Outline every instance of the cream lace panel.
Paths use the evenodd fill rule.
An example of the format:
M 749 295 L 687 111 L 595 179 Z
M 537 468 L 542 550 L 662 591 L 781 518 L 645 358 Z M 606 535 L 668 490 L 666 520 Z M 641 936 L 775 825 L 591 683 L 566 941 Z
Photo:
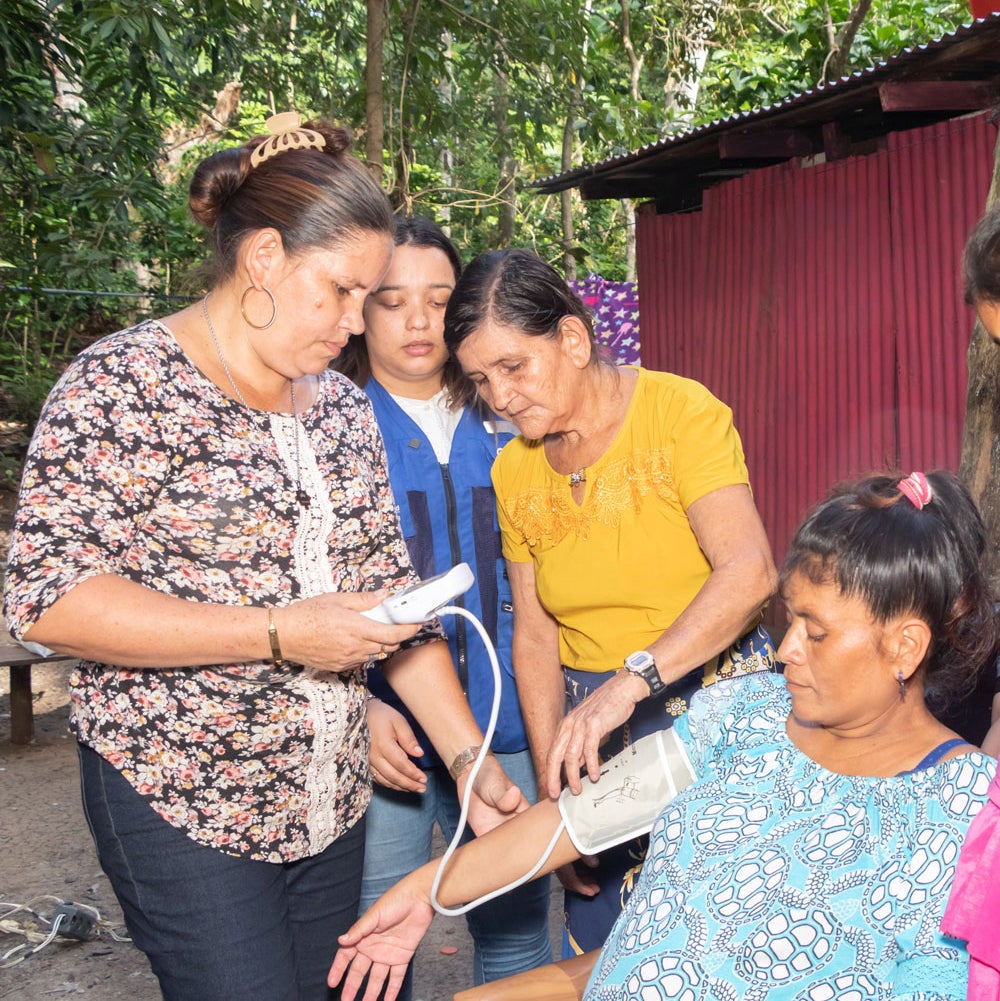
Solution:
M 588 483 L 589 491 L 581 507 L 573 501 L 568 483 L 554 484 L 548 483 L 510 498 L 506 504 L 512 526 L 524 536 L 529 546 L 535 547 L 544 539 L 554 546 L 570 534 L 586 539 L 594 522 L 614 527 L 618 525 L 624 512 L 639 510 L 644 498 L 651 493 L 658 499 L 671 504 L 679 504 L 679 497 L 673 474 L 671 449 L 659 449 L 639 452 L 600 465 Z

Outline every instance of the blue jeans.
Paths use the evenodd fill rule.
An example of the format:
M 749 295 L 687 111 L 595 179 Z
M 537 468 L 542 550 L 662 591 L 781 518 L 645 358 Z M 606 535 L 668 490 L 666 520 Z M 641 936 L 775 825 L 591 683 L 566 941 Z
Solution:
M 166 1001 L 221 1001 L 226 998 L 259 1001 L 329 1001 L 340 996 L 326 987 L 326 979 L 337 945 L 337 937 L 351 925 L 356 915 L 365 837 L 363 820 L 317 856 L 291 863 L 277 864 L 235 857 L 199 844 L 163 820 L 114 768 L 92 749 L 79 744 L 83 803 L 101 864 L 119 899 L 132 940 L 148 957 Z
M 430 859 L 433 827 L 436 820 L 448 842 L 454 836 L 460 812 L 455 785 L 443 766 L 428 770 L 426 793 L 400 793 L 377 785 L 367 815 L 367 835 L 361 899 L 361 912 L 403 877 Z M 552 961 L 548 927 L 549 879 L 546 875 L 470 911 L 465 917 L 475 945 L 473 974 L 476 985 L 524 971 Z M 497 755 L 500 765 L 531 802 L 537 798 L 537 787 L 529 751 Z M 412 994 L 412 964 L 399 997 L 401 1001 L 410 1001 Z M 465 841 L 473 836 L 467 829 Z

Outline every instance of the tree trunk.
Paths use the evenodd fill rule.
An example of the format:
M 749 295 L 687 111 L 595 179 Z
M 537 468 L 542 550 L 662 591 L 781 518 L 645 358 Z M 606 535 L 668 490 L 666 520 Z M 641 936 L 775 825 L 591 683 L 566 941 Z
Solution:
M 499 206 L 498 219 L 497 248 L 509 247 L 515 238 L 515 159 L 512 152 L 511 131 L 508 120 L 509 98 L 509 85 L 507 73 L 499 61 L 495 71 L 495 120 L 497 131 L 498 161 L 499 170 L 498 189 Z
M 574 76 L 568 104 L 564 126 L 561 159 L 561 169 L 563 173 L 572 170 L 576 136 L 575 122 L 582 105 L 583 92 L 585 87 L 584 68 L 586 67 L 589 48 L 587 36 L 585 37 L 581 54 L 580 69 Z M 564 277 L 569 281 L 575 281 L 577 277 L 577 265 L 574 215 L 573 210 L 573 189 L 567 188 L 560 193 Z M 589 20 L 592 12 L 592 0 L 587 0 L 583 6 L 582 16 Z
M 851 48 L 857 32 L 871 6 L 872 0 L 858 0 L 849 15 L 847 20 L 836 37 L 831 39 L 830 49 L 821 74 L 821 81 L 834 81 L 844 76 L 849 62 Z M 829 31 L 832 35 L 832 23 Z
M 987 559 L 990 579 L 995 594 L 1000 595 L 1000 348 L 990 339 L 977 319 L 967 354 L 968 385 L 959 476 L 967 486 L 980 508 L 990 542 Z M 990 208 L 1000 200 L 1000 137 L 995 152 L 993 176 L 986 206 Z
M 575 228 L 573 214 L 572 189 L 567 188 L 560 193 L 564 277 L 570 282 L 577 279 L 577 261 L 573 252 L 575 243 Z M 577 84 L 573 88 L 569 107 L 567 111 L 564 126 L 562 148 L 561 169 L 564 173 L 572 169 L 575 133 L 574 127 L 578 106 L 582 92 L 581 82 L 578 78 Z
M 163 143 L 166 159 L 160 170 L 164 183 L 169 184 L 176 182 L 185 155 L 193 148 L 218 139 L 225 131 L 239 106 L 242 84 L 231 80 L 216 95 L 216 102 L 212 112 L 201 116 L 195 127 L 182 123 L 170 127 L 164 132 Z
M 629 4 L 629 0 L 620 0 L 622 42 L 630 65 L 629 84 L 630 93 L 634 101 L 638 102 L 640 98 L 639 83 L 644 57 L 637 54 L 631 36 L 631 24 Z
M 626 258 L 625 281 L 636 282 L 636 219 L 635 206 L 633 200 L 629 198 L 623 198 L 619 200 L 623 211 L 625 222 L 625 236 Z
M 454 58 L 453 37 L 450 31 L 444 31 L 441 38 L 448 70 L 443 75 L 436 88 L 442 105 L 450 110 L 453 104 L 454 86 L 451 66 Z M 454 183 L 454 160 L 453 153 L 454 139 L 442 137 L 442 142 L 438 154 L 438 166 L 440 171 L 442 188 L 450 191 Z M 437 207 L 437 218 L 444 231 L 450 238 L 451 210 L 451 201 L 447 200 Z
M 383 42 L 385 26 L 384 0 L 367 0 L 367 27 L 365 81 L 366 93 L 366 125 L 365 152 L 367 166 L 381 185 L 383 175 L 384 122 L 383 109 Z
M 288 52 L 290 56 L 294 57 L 297 50 L 296 36 L 297 34 L 297 10 L 293 7 L 290 14 L 288 38 Z M 296 99 L 294 77 L 292 73 L 289 73 L 286 85 L 286 98 L 287 104 L 285 110 L 294 111 Z

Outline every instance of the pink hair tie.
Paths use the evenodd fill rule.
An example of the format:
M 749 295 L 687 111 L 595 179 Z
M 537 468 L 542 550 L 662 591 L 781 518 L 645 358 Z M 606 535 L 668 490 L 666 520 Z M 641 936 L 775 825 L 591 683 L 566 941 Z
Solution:
M 909 476 L 898 482 L 897 486 L 901 493 L 906 496 L 916 509 L 920 510 L 933 500 L 933 491 L 925 474 L 921 472 L 912 472 Z

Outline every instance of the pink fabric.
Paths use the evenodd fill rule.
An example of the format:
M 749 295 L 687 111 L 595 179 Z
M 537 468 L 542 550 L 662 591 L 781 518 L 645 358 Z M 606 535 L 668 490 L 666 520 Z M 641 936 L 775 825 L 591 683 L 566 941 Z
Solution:
M 946 934 L 966 941 L 970 960 L 970 970 L 967 1001 L 1000 1001 L 1000 873 L 1000 773 L 993 780 L 989 789 L 989 800 L 970 825 L 956 870 L 949 899 L 942 922 L 942 931 Z

